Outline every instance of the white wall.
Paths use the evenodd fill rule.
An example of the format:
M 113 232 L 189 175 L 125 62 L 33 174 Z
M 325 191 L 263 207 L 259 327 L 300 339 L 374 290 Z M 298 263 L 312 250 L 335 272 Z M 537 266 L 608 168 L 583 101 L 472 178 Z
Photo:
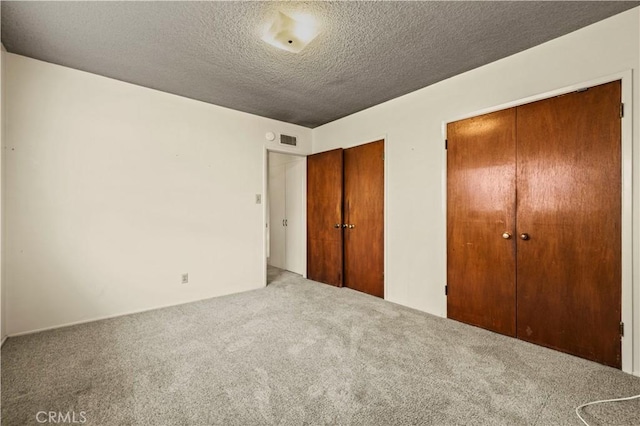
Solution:
M 305 128 L 247 114 L 11 54 L 6 54 L 6 92 L 5 189 L 7 309 L 8 335 L 264 287 L 264 206 L 255 204 L 255 194 L 263 194 L 266 132 L 297 134 L 300 145 L 289 152 L 308 154 L 311 148 L 311 130 Z M 190 284 L 180 284 L 181 274 L 189 272 Z M 270 142 L 278 151 L 286 148 Z
M 387 300 L 441 316 L 446 316 L 446 301 L 444 287 L 446 281 L 445 160 L 442 124 L 480 110 L 517 101 L 535 95 L 627 70 L 633 70 L 633 102 L 636 107 L 632 125 L 638 129 L 639 46 L 640 9 L 636 8 L 547 43 L 320 127 L 313 130 L 313 152 L 320 152 L 339 147 L 346 147 L 372 141 L 386 134 L 386 259 L 385 282 Z M 633 167 L 636 171 L 633 183 L 634 253 L 634 356 L 633 371 L 640 376 L 640 141 L 637 130 L 633 140 Z
M 6 303 L 5 290 L 4 267 L 3 268 L 4 258 L 4 240 L 3 235 L 4 223 L 3 225 L 4 216 L 2 207 L 3 203 L 3 190 L 4 182 L 3 171 L 4 167 L 2 165 L 4 157 L 3 153 L 5 124 L 4 126 L 4 114 L 5 110 L 4 106 L 5 92 L 4 86 L 5 76 L 4 68 L 5 60 L 4 60 L 6 49 L 0 42 L 0 132 L 0 342 L 3 342 L 7 335 L 5 316 L 6 311 L 5 307 Z

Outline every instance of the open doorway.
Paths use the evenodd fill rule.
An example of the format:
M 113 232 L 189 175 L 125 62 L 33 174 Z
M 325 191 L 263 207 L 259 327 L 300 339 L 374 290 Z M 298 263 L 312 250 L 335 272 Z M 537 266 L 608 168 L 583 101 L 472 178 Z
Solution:
M 305 276 L 306 272 L 306 158 L 299 156 L 274 152 L 268 152 L 267 165 L 267 254 L 267 285 L 281 278 L 288 273 L 292 273 Z

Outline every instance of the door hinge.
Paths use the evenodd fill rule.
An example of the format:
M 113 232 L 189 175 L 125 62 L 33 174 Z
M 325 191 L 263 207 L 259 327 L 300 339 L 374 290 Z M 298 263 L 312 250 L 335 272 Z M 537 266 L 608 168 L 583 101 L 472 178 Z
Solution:
M 445 285 L 445 294 L 447 297 L 448 293 L 448 285 Z
M 624 103 L 621 103 L 620 106 L 620 118 L 623 118 L 624 116 Z
M 623 337 L 624 337 L 624 323 L 622 322 L 620 322 L 620 336 Z
M 448 148 L 448 139 L 445 139 L 445 150 L 449 149 Z

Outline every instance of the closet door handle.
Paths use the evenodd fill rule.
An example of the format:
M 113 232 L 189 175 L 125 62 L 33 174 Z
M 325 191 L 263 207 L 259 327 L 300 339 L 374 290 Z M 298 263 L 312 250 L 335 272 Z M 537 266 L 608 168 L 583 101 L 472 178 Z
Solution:
M 530 238 L 529 234 L 525 233 L 522 233 L 520 236 L 521 239 L 524 240 L 529 240 Z
M 350 224 L 349 223 L 348 228 L 351 229 L 355 228 L 355 225 L 354 224 Z
M 334 228 L 338 229 L 341 228 L 341 225 L 338 223 L 334 225 Z
M 283 218 L 282 222 L 282 226 L 285 226 L 285 221 Z
M 287 227 L 288 225 L 288 219 L 285 219 L 285 225 L 283 226 Z
M 502 234 L 502 238 L 505 239 L 511 239 L 512 236 L 511 233 L 507 232 L 505 232 Z

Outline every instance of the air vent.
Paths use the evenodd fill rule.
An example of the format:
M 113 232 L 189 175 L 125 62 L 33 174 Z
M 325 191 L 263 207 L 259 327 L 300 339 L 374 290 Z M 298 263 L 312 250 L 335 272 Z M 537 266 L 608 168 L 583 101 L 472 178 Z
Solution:
M 282 134 L 280 136 L 280 144 L 288 145 L 293 146 L 297 146 L 297 137 L 288 135 Z

